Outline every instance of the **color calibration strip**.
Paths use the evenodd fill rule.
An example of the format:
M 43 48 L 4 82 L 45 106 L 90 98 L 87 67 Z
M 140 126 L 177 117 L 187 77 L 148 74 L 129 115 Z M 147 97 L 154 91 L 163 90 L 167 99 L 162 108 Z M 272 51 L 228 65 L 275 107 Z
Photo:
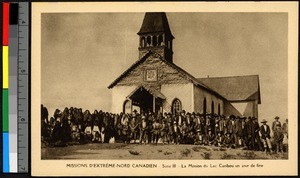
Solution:
M 3 173 L 14 173 L 18 172 L 18 125 L 17 114 L 18 102 L 17 98 L 18 82 L 18 3 L 11 3 L 5 2 L 2 4 L 3 10 L 3 22 L 2 26 L 3 30 L 3 40 L 2 44 L 3 52 L 2 54 L 3 78 L 2 110 L 3 116 Z
M 3 76 L 3 80 L 2 104 L 2 109 L 3 117 L 2 115 L 3 123 L 3 172 L 6 173 L 10 172 L 9 148 L 9 98 L 8 94 L 9 84 L 9 64 L 8 45 L 9 39 L 8 41 L 9 35 L 9 3 L 3 3 L 3 16 L 2 24 L 3 34 L 2 49 L 3 47 L 2 54 L 2 62 L 3 70 L 2 68 L 3 73 L 2 78 Z

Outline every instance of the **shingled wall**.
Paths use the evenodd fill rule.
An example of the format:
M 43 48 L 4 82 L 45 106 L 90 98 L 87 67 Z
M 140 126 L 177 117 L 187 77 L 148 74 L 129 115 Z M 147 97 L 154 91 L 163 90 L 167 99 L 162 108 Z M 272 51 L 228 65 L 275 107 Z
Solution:
M 192 83 L 186 79 L 186 77 L 181 74 L 176 70 L 172 68 L 165 63 L 160 59 L 152 55 L 150 55 L 145 61 L 127 74 L 117 85 L 118 86 L 134 86 L 134 85 L 138 86 L 141 84 L 145 86 L 152 87 L 160 91 L 161 85 L 166 84 L 183 84 Z M 154 81 L 150 82 L 145 80 L 146 69 L 157 69 L 157 72 L 158 78 L 156 82 Z

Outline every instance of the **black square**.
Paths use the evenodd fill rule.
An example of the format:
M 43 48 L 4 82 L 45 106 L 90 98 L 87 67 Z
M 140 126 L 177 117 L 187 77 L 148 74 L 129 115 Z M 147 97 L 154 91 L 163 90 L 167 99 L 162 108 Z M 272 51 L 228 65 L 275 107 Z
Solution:
M 9 8 L 10 6 L 9 13 L 9 24 L 12 25 L 17 25 L 18 23 L 18 4 L 16 3 L 10 3 Z

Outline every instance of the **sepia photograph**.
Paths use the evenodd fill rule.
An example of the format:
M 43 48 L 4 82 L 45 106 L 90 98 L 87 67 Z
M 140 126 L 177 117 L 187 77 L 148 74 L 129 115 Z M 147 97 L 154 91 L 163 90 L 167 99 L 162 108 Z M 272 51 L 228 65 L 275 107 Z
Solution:
M 66 164 L 65 168 L 103 167 L 108 168 L 120 167 L 125 168 L 174 168 L 180 164 L 126 163 L 135 160 L 169 161 L 184 160 L 190 161 L 227 160 L 250 161 L 257 160 L 286 161 L 290 160 L 290 151 L 289 118 L 295 128 L 295 118 L 290 118 L 289 90 L 289 13 L 284 11 L 272 12 L 233 12 L 169 11 L 163 8 L 134 12 L 44 12 L 40 14 L 39 26 L 40 30 L 39 87 L 40 94 L 39 107 L 39 118 L 35 118 L 39 129 L 39 160 L 44 161 L 68 160 L 121 161 L 125 164 L 107 164 Z M 203 167 L 197 162 L 183 166 L 191 168 Z M 236 166 L 227 163 L 216 166 L 229 168 Z

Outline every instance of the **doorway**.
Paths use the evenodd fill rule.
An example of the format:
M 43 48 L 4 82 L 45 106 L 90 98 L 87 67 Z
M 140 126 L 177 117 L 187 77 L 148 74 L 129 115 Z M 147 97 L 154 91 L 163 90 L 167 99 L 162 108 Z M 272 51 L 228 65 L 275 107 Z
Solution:
M 134 108 L 138 107 L 140 111 L 140 113 L 150 113 L 148 112 L 156 113 L 160 112 L 162 109 L 163 99 L 159 97 L 156 95 L 157 91 L 156 92 L 147 90 L 143 87 L 139 87 L 131 93 L 128 97 L 131 101 L 132 107 L 134 107 Z

